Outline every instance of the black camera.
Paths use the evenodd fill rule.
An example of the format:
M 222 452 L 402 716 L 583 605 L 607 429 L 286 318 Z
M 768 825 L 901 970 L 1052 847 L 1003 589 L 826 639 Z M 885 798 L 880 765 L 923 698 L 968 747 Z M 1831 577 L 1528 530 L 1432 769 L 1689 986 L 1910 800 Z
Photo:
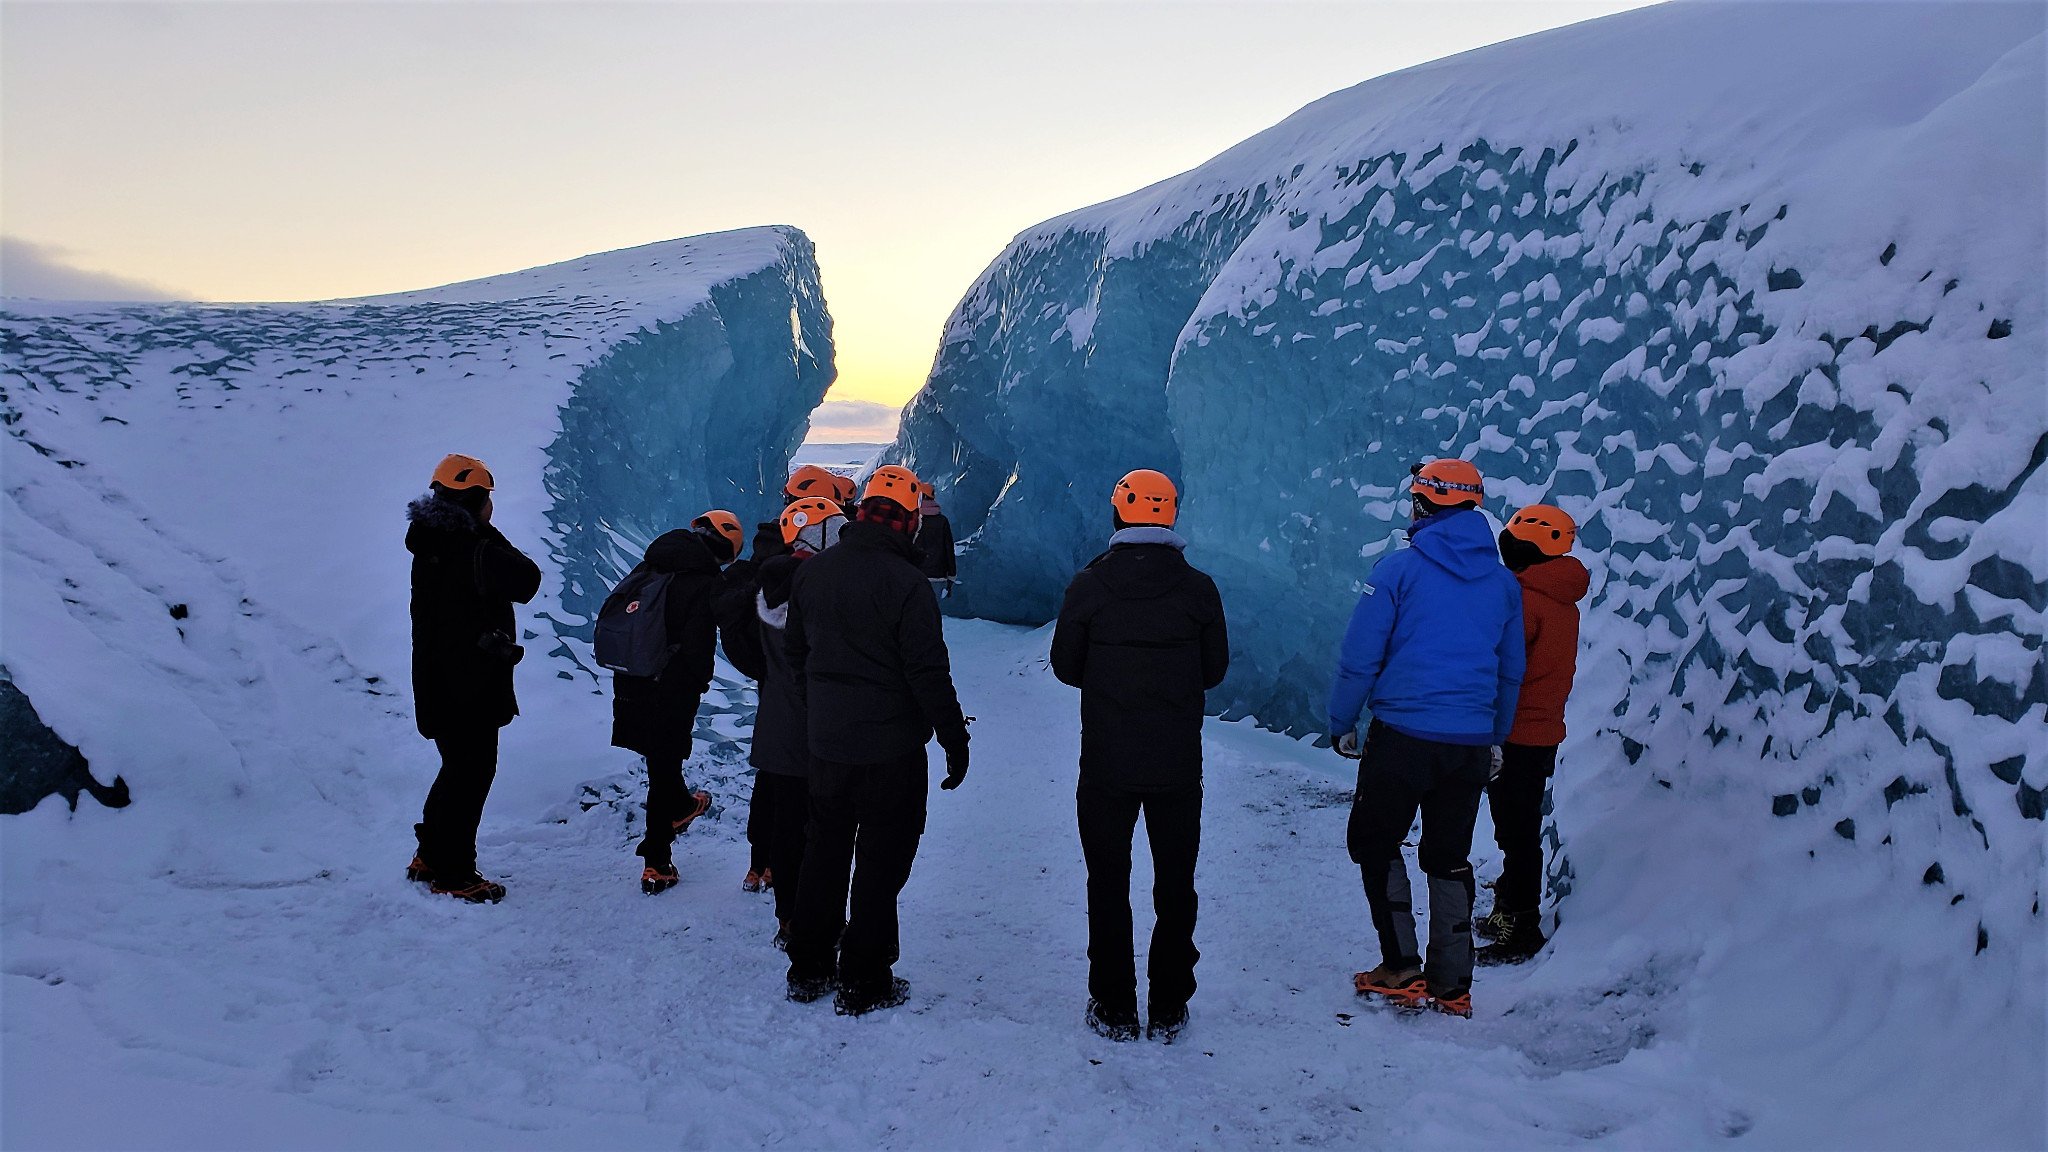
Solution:
M 477 648 L 495 660 L 514 666 L 521 661 L 525 653 L 524 647 L 514 641 L 510 635 L 501 630 L 492 630 L 481 635 L 477 642 Z

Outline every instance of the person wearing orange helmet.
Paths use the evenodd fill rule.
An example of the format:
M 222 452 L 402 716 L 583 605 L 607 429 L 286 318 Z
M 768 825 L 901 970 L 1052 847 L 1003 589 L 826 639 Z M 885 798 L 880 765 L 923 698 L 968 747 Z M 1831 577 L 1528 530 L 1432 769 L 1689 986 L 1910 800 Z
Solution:
M 711 805 L 709 793 L 688 788 L 681 769 L 691 750 L 696 711 L 711 679 L 727 584 L 723 570 L 736 559 L 744 537 L 740 520 L 729 511 L 716 508 L 693 519 L 689 528 L 666 531 L 647 546 L 642 560 L 613 589 L 599 611 L 594 642 L 595 660 L 614 672 L 612 744 L 643 755 L 648 777 L 644 837 L 634 851 L 643 859 L 641 883 L 644 893 L 657 894 L 680 883 L 672 857 L 672 841 Z
M 915 542 L 922 555 L 920 566 L 936 592 L 943 597 L 948 595 L 957 572 L 955 542 L 950 523 L 938 502 L 934 485 L 925 481 L 920 487 L 919 526 Z
M 1229 647 L 1222 603 L 1214 581 L 1183 558 L 1186 542 L 1175 531 L 1179 493 L 1165 474 L 1143 468 L 1126 474 L 1113 489 L 1111 546 L 1076 575 L 1066 591 L 1051 647 L 1051 668 L 1062 682 L 1081 689 L 1081 748 L 1075 810 L 1087 869 L 1089 996 L 1083 1019 L 1097 1034 L 1120 1041 L 1138 1037 L 1130 882 L 1132 841 L 1136 822 L 1143 815 L 1153 858 L 1155 921 L 1148 961 L 1147 1035 L 1171 1043 L 1186 1023 L 1200 953 L 1194 943 L 1198 898 L 1194 885 L 1202 810 L 1202 731 L 1206 691 L 1219 685 L 1228 669 Z
M 1530 505 L 1512 516 L 1498 538 L 1501 559 L 1521 584 L 1526 665 L 1513 726 L 1502 748 L 1502 764 L 1486 789 L 1497 842 L 1504 855 L 1503 869 L 1494 889 L 1494 911 L 1475 924 L 1475 934 L 1494 940 L 1476 954 L 1479 965 L 1520 963 L 1537 953 L 1546 942 L 1541 929 L 1540 893 L 1543 870 L 1541 831 L 1544 798 L 1565 734 L 1564 709 L 1574 678 L 1579 628 L 1578 602 L 1587 594 L 1591 579 L 1584 565 L 1569 554 L 1577 533 L 1573 517 L 1553 505 Z
M 1513 724 L 1525 663 L 1521 587 L 1501 563 L 1492 534 L 1478 507 L 1484 495 L 1483 477 L 1471 462 L 1434 460 L 1412 468 L 1410 545 L 1379 560 L 1368 579 L 1344 637 L 1328 707 L 1329 732 L 1340 753 L 1361 760 L 1347 836 L 1351 858 L 1358 864 L 1381 950 L 1381 964 L 1353 977 L 1356 992 L 1463 1016 L 1471 1016 L 1472 909 L 1476 886 L 1469 856 L 1479 802 Z M 1402 844 L 1419 810 L 1423 822 L 1417 857 L 1428 882 L 1430 917 L 1427 963 L 1419 947 Z M 1358 730 L 1362 711 L 1372 713 L 1369 728 Z
M 792 578 L 784 649 L 807 713 L 810 813 L 797 909 L 789 940 L 788 998 L 808 1003 L 837 988 L 836 1011 L 853 1016 L 904 1003 L 909 985 L 892 972 L 898 955 L 897 898 L 911 870 L 925 823 L 929 785 L 926 745 L 935 734 L 946 755 L 945 789 L 958 788 L 968 769 L 968 732 L 955 692 L 937 599 L 915 561 L 919 492 L 917 476 L 899 465 L 884 465 L 868 478 L 856 522 L 844 525 L 837 544 L 801 564 Z
M 784 550 L 760 561 L 752 599 L 754 637 L 758 651 L 758 705 L 748 758 L 755 771 L 748 821 L 748 838 L 757 855 L 749 877 L 751 891 L 772 890 L 778 927 L 776 942 L 785 947 L 797 904 L 808 822 L 810 757 L 806 709 L 786 653 L 790 586 L 800 566 L 835 543 L 846 522 L 834 490 L 828 487 L 826 496 L 801 498 L 784 507 L 777 528 Z M 727 654 L 736 656 L 734 639 L 728 635 Z
M 413 557 L 411 568 L 414 696 L 418 731 L 436 744 L 442 762 L 415 828 L 418 844 L 407 878 L 430 884 L 432 891 L 472 902 L 496 902 L 505 896 L 504 886 L 484 878 L 476 866 L 476 833 L 496 769 L 500 730 L 518 714 L 513 668 L 523 656 L 512 604 L 529 602 L 539 590 L 541 571 L 492 525 L 494 476 L 477 458 L 454 453 L 435 468 L 428 494 L 409 504 L 406 546 Z

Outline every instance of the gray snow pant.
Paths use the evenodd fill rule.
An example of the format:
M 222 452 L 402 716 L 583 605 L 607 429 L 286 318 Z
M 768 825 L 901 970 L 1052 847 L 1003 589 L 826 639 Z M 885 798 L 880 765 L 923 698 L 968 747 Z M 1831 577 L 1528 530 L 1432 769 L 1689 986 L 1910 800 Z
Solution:
M 1374 720 L 1369 728 L 1347 833 L 1350 856 L 1359 865 L 1372 919 L 1380 940 L 1383 963 L 1396 970 L 1424 967 L 1431 995 L 1456 996 L 1469 990 L 1473 965 L 1471 921 L 1476 887 L 1469 857 L 1477 814 L 1491 767 L 1488 747 L 1440 743 L 1408 736 Z M 1400 848 L 1419 811 L 1423 822 L 1417 857 L 1430 886 L 1430 929 L 1426 966 L 1418 948 L 1409 877 Z

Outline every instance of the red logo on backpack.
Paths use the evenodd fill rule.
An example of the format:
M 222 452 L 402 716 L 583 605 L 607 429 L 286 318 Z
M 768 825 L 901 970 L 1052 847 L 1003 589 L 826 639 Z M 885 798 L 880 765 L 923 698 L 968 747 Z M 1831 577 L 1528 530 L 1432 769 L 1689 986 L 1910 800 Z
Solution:
M 638 611 L 641 606 L 641 602 L 636 600 L 628 604 L 625 610 L 629 614 Z

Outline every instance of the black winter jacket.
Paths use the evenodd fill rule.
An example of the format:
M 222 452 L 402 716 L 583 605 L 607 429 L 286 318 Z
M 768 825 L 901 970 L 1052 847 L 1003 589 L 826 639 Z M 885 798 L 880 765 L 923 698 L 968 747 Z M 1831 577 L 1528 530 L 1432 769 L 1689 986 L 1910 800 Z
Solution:
M 1165 530 L 1140 528 L 1117 533 L 1110 548 L 1075 577 L 1066 592 L 1051 648 L 1051 664 L 1058 679 L 1082 690 L 1081 779 L 1125 791 L 1165 791 L 1201 783 L 1202 750 L 1201 737 L 1206 692 L 1221 682 L 1228 668 L 1229 650 L 1221 598 L 1211 578 L 1185 562 L 1177 536 Z
M 957 573 L 955 543 L 949 521 L 943 513 L 934 513 L 921 516 L 915 543 L 922 556 L 921 569 L 928 579 L 952 579 Z
M 539 568 L 491 526 L 480 522 L 459 504 L 429 494 L 409 504 L 406 548 L 412 553 L 413 678 L 417 728 L 424 737 L 439 738 L 462 732 L 503 727 L 518 713 L 511 663 L 479 647 L 479 639 L 495 631 L 514 643 L 518 634 L 512 604 L 529 602 L 542 582 Z
M 785 650 L 807 708 L 809 748 L 816 758 L 848 765 L 881 763 L 916 753 L 936 734 L 947 749 L 964 749 L 968 736 L 954 687 L 936 597 L 916 563 L 917 551 L 908 536 L 876 522 L 846 524 L 837 544 L 802 564 L 793 578 Z
M 497 630 L 510 642 L 518 641 L 518 623 L 512 619 L 512 605 L 529 601 L 541 588 L 541 570 L 496 529 L 478 521 L 460 504 L 428 494 L 406 506 L 406 551 L 412 551 L 412 695 L 421 736 L 431 739 L 484 728 L 504 728 L 518 712 L 518 697 L 512 693 L 512 663 L 476 646 L 482 636 Z
M 759 677 L 759 705 L 751 742 L 750 763 L 759 771 L 788 776 L 808 776 L 810 755 L 806 709 L 795 674 L 788 661 L 785 642 L 791 581 L 804 559 L 789 553 L 765 560 L 760 566 L 759 587 L 753 607 L 764 674 Z
M 650 756 L 688 756 L 698 704 L 711 679 L 719 624 L 714 601 L 725 588 L 719 564 L 693 531 L 681 529 L 666 532 L 650 544 L 643 559 L 627 577 L 647 570 L 673 574 L 665 593 L 664 611 L 669 643 L 676 649 L 659 677 L 641 677 L 614 673 L 614 723 L 611 744 Z

